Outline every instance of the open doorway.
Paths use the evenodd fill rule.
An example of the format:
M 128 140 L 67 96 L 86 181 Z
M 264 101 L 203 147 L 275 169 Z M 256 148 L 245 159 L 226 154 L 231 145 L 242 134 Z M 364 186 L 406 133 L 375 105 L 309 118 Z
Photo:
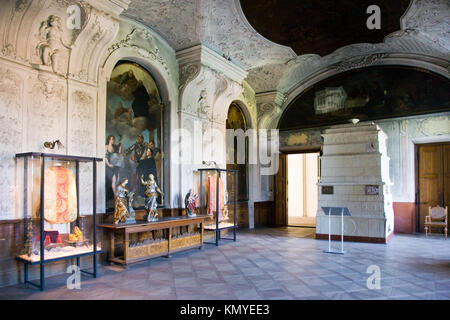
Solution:
M 318 204 L 318 188 L 317 184 L 320 175 L 319 170 L 319 152 L 310 153 L 292 154 L 287 155 L 287 222 L 288 226 L 316 227 L 316 216 Z

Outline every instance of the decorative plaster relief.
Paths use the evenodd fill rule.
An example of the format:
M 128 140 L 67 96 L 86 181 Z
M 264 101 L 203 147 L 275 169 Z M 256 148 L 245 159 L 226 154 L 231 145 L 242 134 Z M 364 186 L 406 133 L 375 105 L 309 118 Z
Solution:
M 286 63 L 277 64 L 267 65 L 251 69 L 250 68 L 248 76 L 246 79 L 251 85 L 255 92 L 266 92 L 275 90 L 277 87 L 277 85 L 285 72 L 290 68 L 290 64 Z
M 284 62 L 296 56 L 292 49 L 273 43 L 260 35 L 248 24 L 237 0 L 208 1 L 200 0 L 154 0 L 150 2 L 143 0 L 134 0 L 124 14 L 132 17 L 152 28 L 164 37 L 174 49 L 178 51 L 200 43 L 219 50 L 232 60 L 236 61 L 247 68 L 259 67 L 265 64 Z
M 255 96 L 255 93 L 251 86 L 245 81 L 243 83 L 243 90 L 239 99 L 240 100 L 242 101 L 249 112 L 251 117 L 252 118 L 256 119 L 257 117 L 257 108 Z M 256 124 L 254 121 L 253 125 L 255 126 Z
M 206 89 L 202 89 L 200 92 L 200 96 L 198 102 L 198 106 L 197 111 L 199 116 L 202 117 L 209 117 L 211 110 L 210 112 L 211 106 L 208 104 L 207 99 L 207 93 Z
M 179 50 L 201 42 L 200 37 L 200 33 L 199 22 L 202 17 L 200 0 L 153 0 L 150 2 L 146 0 L 133 0 L 124 14 L 136 19 L 145 24 L 163 36 L 175 50 Z
M 376 53 L 378 54 L 374 54 L 366 56 L 360 56 L 349 59 L 338 63 L 334 65 L 340 72 L 342 72 L 353 69 L 367 67 L 375 65 L 377 65 L 380 61 L 388 55 L 381 53 Z
M 0 74 L 3 74 L 0 78 L 0 142 L 2 146 L 0 153 L 0 187 L 4 194 L 0 199 L 0 219 L 13 218 L 14 206 L 15 182 L 14 178 L 15 168 L 15 162 L 14 157 L 15 153 L 22 151 L 22 147 L 23 107 L 22 103 L 23 87 L 23 79 L 11 69 L 0 66 Z
M 70 117 L 70 153 L 73 154 L 87 156 L 95 156 L 95 128 L 96 110 L 94 100 L 90 94 L 82 90 L 77 90 L 71 93 L 72 103 Z
M 39 30 L 39 41 L 36 47 L 36 51 L 42 65 L 52 67 L 53 72 L 64 75 L 67 74 L 68 62 L 72 43 L 68 42 L 65 38 L 61 18 L 55 15 L 50 15 L 47 19 L 41 22 Z
M 27 101 L 29 101 L 27 123 L 28 131 L 28 149 L 38 151 L 42 149 L 44 141 L 58 139 L 65 142 L 66 136 L 66 110 L 67 102 L 66 98 L 67 84 L 57 78 L 41 74 L 36 77 L 29 77 L 30 88 Z
M 72 47 L 72 51 L 69 70 L 69 77 L 85 82 L 96 83 L 98 78 L 97 74 L 99 69 L 100 61 L 111 44 L 119 28 L 119 22 L 105 13 L 95 8 L 91 7 L 89 11 L 83 32 L 80 34 Z
M 139 56 L 160 63 L 170 76 L 170 72 L 166 62 L 160 53 L 159 49 L 156 44 L 154 38 L 148 30 L 137 28 L 136 27 L 122 39 L 119 41 L 113 44 L 108 48 L 108 52 L 111 53 L 116 50 L 123 47 L 128 47 L 134 49 Z
M 434 136 L 441 135 L 450 134 L 450 116 L 441 116 L 439 117 L 428 118 L 419 122 L 418 127 L 419 130 L 423 135 L 428 136 Z
M 274 43 L 268 40 L 256 32 L 248 22 L 243 13 L 238 0 L 226 0 L 224 1 L 207 1 L 203 7 L 203 16 L 205 20 L 202 31 L 202 41 L 211 47 L 217 48 L 228 56 L 233 60 L 237 61 L 248 69 L 276 63 L 283 63 L 297 56 L 291 48 Z
M 411 4 L 409 9 L 401 19 L 401 28 L 404 30 L 412 29 L 421 30 L 433 41 L 447 49 L 450 49 L 450 3 L 446 0 L 414 0 Z

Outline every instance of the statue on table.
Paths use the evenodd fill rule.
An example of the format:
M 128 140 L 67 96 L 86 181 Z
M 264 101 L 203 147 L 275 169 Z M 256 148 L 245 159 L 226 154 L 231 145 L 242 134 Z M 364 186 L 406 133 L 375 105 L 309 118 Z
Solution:
M 130 193 L 126 186 L 128 182 L 128 178 L 123 178 L 117 186 L 116 191 L 115 204 L 114 219 L 114 223 L 117 224 L 120 222 L 125 222 L 127 218 L 130 218 L 129 207 L 129 197 L 132 197 L 134 193 Z
M 126 222 L 132 223 L 136 222 L 135 219 L 135 211 L 133 206 L 134 198 L 135 193 L 134 192 L 130 192 L 128 198 L 128 204 L 129 218 L 126 218 Z
M 195 217 L 196 215 L 194 211 L 195 211 L 195 207 L 197 199 L 198 199 L 198 195 L 192 193 L 192 189 L 191 188 L 187 194 L 186 194 L 185 198 L 185 202 L 186 212 L 189 217 Z
M 149 180 L 145 181 L 143 179 L 143 175 L 141 175 L 141 183 L 145 188 L 145 207 L 147 214 L 147 221 L 156 221 L 158 213 L 157 212 L 157 205 L 158 192 L 163 197 L 163 193 L 157 185 L 153 174 L 149 174 Z

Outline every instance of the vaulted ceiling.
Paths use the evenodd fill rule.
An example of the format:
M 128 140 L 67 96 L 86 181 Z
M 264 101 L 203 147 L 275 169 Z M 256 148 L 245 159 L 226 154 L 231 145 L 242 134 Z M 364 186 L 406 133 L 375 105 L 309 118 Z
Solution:
M 240 0 L 241 7 L 249 23 L 262 35 L 273 42 L 291 47 L 297 55 L 314 53 L 323 56 L 329 54 L 341 47 L 355 43 L 375 43 L 382 42 L 384 37 L 391 33 L 400 29 L 400 18 L 408 7 L 410 0 L 307 0 L 268 0 L 264 1 L 246 0 Z M 372 5 L 377 5 L 380 9 L 381 29 L 368 29 L 366 23 L 368 18 L 371 14 L 367 14 L 367 8 Z
M 202 43 L 226 56 L 249 71 L 247 81 L 257 93 L 276 90 L 284 93 L 289 91 L 309 75 L 327 66 L 342 62 L 357 56 L 367 56 L 386 53 L 408 53 L 429 56 L 436 56 L 450 61 L 450 2 L 446 0 L 410 0 L 380 0 L 240 0 L 131 0 L 128 8 L 123 14 L 148 26 L 161 35 L 176 51 Z M 369 30 L 366 26 L 367 15 L 366 10 L 369 4 L 378 4 L 381 9 L 381 30 Z

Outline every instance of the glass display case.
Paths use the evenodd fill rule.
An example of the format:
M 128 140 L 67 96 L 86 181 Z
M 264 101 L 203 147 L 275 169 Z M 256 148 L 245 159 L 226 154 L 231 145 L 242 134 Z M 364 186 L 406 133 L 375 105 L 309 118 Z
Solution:
M 211 218 L 205 221 L 204 227 L 206 240 L 210 237 L 208 233 L 211 233 L 217 247 L 220 239 L 228 240 L 232 240 L 236 241 L 237 219 L 237 170 L 214 168 L 200 168 L 194 176 L 197 181 L 194 183 L 196 187 L 194 191 L 199 196 L 198 203 L 198 211 L 200 215 L 209 215 Z M 230 230 L 233 235 L 232 239 L 223 236 L 224 233 L 229 233 Z
M 15 156 L 17 169 L 16 194 L 19 212 L 23 212 L 24 218 L 24 246 L 17 259 L 24 263 L 24 282 L 29 283 L 43 290 L 45 286 L 45 264 L 59 260 L 76 259 L 77 266 L 80 267 L 80 258 L 84 256 L 92 256 L 92 272 L 80 270 L 97 278 L 97 254 L 102 252 L 101 240 L 97 233 L 97 162 L 102 161 L 101 158 L 84 157 L 41 153 L 22 153 Z M 34 265 L 40 265 L 40 281 L 38 285 L 28 280 L 28 267 Z

